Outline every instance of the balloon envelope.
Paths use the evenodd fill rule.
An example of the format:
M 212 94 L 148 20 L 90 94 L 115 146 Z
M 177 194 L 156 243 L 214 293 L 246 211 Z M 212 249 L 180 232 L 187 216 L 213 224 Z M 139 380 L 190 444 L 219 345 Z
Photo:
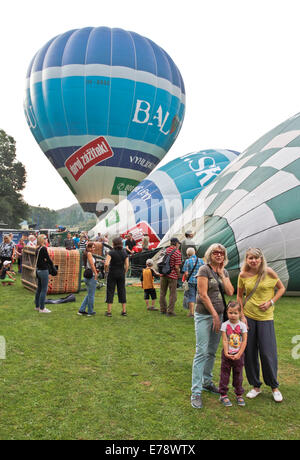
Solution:
M 164 236 L 170 227 L 199 192 L 211 183 L 226 166 L 233 160 L 237 158 L 238 152 L 230 150 L 217 150 L 209 149 L 190 153 L 167 163 L 154 171 L 144 180 L 122 201 L 89 233 L 92 238 L 99 233 L 119 234 L 123 235 L 130 231 L 136 241 L 140 241 L 144 234 L 148 234 L 150 239 L 151 247 L 156 246 Z M 126 191 L 125 185 L 119 189 Z
M 272 130 L 252 145 L 210 185 L 198 196 L 185 212 L 182 220 L 175 223 L 161 243 L 162 246 L 168 244 L 168 240 L 172 235 L 182 236 L 186 227 L 192 225 L 197 234 L 194 238 L 200 247 L 199 253 L 203 254 L 209 245 L 216 242 L 224 245 L 228 249 L 229 261 L 227 268 L 237 275 L 242 264 L 246 250 L 250 247 L 257 247 L 262 249 L 266 257 L 268 265 L 274 269 L 286 287 L 289 294 L 300 293 L 300 132 L 300 114 L 297 114 Z
M 24 107 L 26 119 L 31 131 L 42 150 L 70 188 L 85 211 L 95 212 L 98 202 L 102 199 L 99 214 L 106 207 L 112 207 L 117 200 L 119 183 L 124 183 L 131 190 L 151 172 L 171 147 L 179 132 L 183 121 L 185 108 L 185 90 L 180 72 L 166 52 L 152 41 L 135 33 L 116 28 L 98 27 L 89 27 L 69 31 L 53 38 L 36 53 L 28 69 Z

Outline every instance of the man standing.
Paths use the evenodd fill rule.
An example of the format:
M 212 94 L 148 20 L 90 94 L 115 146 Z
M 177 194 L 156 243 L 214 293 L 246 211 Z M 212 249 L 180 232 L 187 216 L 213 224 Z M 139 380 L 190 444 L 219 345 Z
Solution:
M 192 230 L 187 230 L 185 233 L 185 238 L 181 243 L 181 248 L 182 256 L 184 260 L 187 258 L 187 253 L 186 255 L 187 248 L 191 247 L 195 249 L 195 253 L 197 249 L 197 248 L 196 244 L 193 238 L 194 236 L 194 234 Z
M 67 237 L 64 241 L 64 247 L 68 250 L 76 249 L 75 248 L 75 246 L 71 233 L 69 233 L 68 232 Z
M 179 249 L 180 245 L 180 241 L 176 238 L 172 238 L 170 241 L 170 246 L 166 250 L 166 254 L 171 254 L 170 259 L 170 263 L 171 271 L 169 274 L 161 276 L 160 287 L 160 312 L 163 314 L 167 314 L 167 316 L 176 316 L 174 311 L 177 298 L 177 281 L 180 276 L 181 258 L 181 253 Z M 169 288 L 169 305 L 167 308 L 167 303 L 166 296 Z

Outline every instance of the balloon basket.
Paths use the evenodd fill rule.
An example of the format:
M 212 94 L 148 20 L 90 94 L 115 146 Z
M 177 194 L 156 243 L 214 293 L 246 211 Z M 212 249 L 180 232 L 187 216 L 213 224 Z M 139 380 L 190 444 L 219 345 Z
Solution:
M 81 254 L 79 250 L 66 250 L 65 248 L 57 247 L 48 247 L 47 249 L 50 257 L 55 265 L 58 269 L 58 273 L 56 277 L 49 275 L 48 289 L 47 294 L 58 294 L 79 292 L 81 284 L 82 258 Z M 36 263 L 35 248 L 25 247 L 23 251 L 22 277 L 21 280 L 24 287 L 32 291 L 35 291 L 37 287 L 37 279 L 34 275 Z

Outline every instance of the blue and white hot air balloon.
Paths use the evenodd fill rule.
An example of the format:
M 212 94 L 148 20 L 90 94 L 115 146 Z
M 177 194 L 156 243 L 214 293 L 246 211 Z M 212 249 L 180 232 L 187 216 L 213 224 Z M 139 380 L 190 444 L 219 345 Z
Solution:
M 36 53 L 28 69 L 24 108 L 27 121 L 32 133 L 42 150 L 70 188 L 85 211 L 103 213 L 112 208 L 117 200 L 120 184 L 126 184 L 127 189 L 133 189 L 150 173 L 170 149 L 180 131 L 185 111 L 185 95 L 184 84 L 179 70 L 166 52 L 152 41 L 135 33 L 116 28 L 98 27 L 88 27 L 81 29 L 71 30 L 53 38 Z
M 212 182 L 229 163 L 238 157 L 239 153 L 232 150 L 217 150 L 209 149 L 188 154 L 173 160 L 155 170 L 130 193 L 127 198 L 123 200 L 114 208 L 90 232 L 90 236 L 94 237 L 99 233 L 119 234 L 123 235 L 130 231 L 136 241 L 140 241 L 145 233 L 149 235 L 151 244 L 155 247 L 164 236 L 171 226 L 182 214 L 184 210 L 201 191 Z M 126 192 L 125 182 L 119 189 Z

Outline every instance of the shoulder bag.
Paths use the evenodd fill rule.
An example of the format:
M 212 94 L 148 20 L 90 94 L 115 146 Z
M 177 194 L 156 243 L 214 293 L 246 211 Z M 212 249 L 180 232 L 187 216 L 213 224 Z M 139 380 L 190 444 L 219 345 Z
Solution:
M 38 251 L 35 262 L 35 265 L 33 269 L 33 277 L 36 278 L 37 278 L 37 264 L 40 251 L 42 247 L 43 246 L 41 246 Z
M 227 311 L 227 305 L 226 301 L 225 296 L 223 285 L 220 280 L 218 275 L 217 274 L 208 263 L 207 265 L 210 269 L 212 274 L 216 281 L 217 281 L 219 290 L 221 294 L 224 306 L 223 318 L 223 322 L 227 321 L 228 320 Z
M 243 308 L 245 305 L 250 299 L 255 292 L 261 280 L 262 276 L 262 273 L 257 279 L 256 283 L 255 284 L 255 285 L 252 290 L 248 295 L 243 301 Z
M 54 277 L 57 276 L 58 272 L 57 267 L 56 269 L 56 265 L 55 267 L 53 263 L 52 264 L 48 264 L 48 270 L 50 275 Z
M 189 290 L 188 282 L 194 271 L 197 265 L 199 259 L 198 258 L 197 256 L 196 261 L 193 268 L 191 272 L 188 276 L 187 278 L 183 283 L 184 290 L 187 291 Z
M 88 268 L 85 269 L 83 274 L 84 278 L 89 279 L 91 279 L 93 277 L 93 273 L 92 269 Z

